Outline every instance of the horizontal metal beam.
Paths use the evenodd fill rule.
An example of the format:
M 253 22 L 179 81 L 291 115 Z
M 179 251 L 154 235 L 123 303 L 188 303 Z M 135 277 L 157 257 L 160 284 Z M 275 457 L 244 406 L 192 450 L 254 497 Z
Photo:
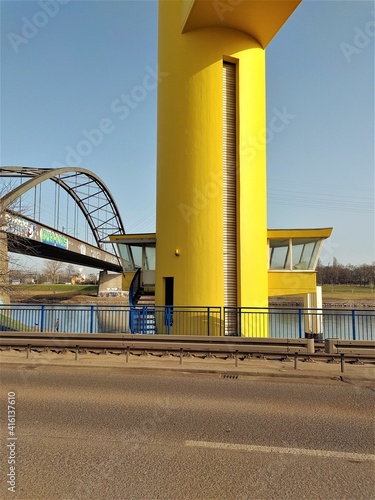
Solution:
M 27 217 L 19 215 L 13 212 L 6 212 L 5 217 L 5 230 L 8 234 L 8 251 L 28 255 L 35 256 L 101 269 L 117 272 L 122 272 L 122 268 L 119 259 L 116 255 L 52 228 L 35 222 Z
M 375 341 L 361 341 L 333 339 L 325 339 L 325 352 L 331 354 L 361 354 L 370 356 L 375 357 Z
M 238 367 L 238 360 L 258 356 L 270 359 L 289 359 L 294 358 L 294 369 L 298 369 L 298 360 L 312 360 L 326 362 L 341 362 L 341 373 L 345 372 L 345 361 L 362 364 L 365 362 L 375 364 L 375 353 L 369 350 L 362 354 L 360 349 L 356 352 L 336 354 L 321 352 L 308 352 L 314 349 L 313 339 L 284 339 L 240 338 L 206 337 L 155 335 L 91 334 L 50 334 L 15 332 L 2 332 L 0 339 L 0 351 L 24 348 L 28 359 L 31 349 L 39 352 L 46 351 L 50 349 L 75 352 L 76 360 L 80 351 L 106 352 L 126 355 L 126 362 L 129 362 L 129 355 L 152 354 L 171 354 L 179 357 L 181 365 L 185 356 L 196 355 L 200 357 L 221 356 L 225 355 L 235 360 L 235 366 Z
M 122 349 L 160 351 L 178 351 L 183 350 L 191 352 L 216 352 L 232 354 L 236 352 L 240 354 L 263 353 L 279 353 L 286 354 L 291 353 L 310 354 L 314 353 L 314 339 L 289 339 L 235 338 L 231 339 L 220 337 L 190 337 L 161 335 L 120 335 L 84 334 L 30 334 L 11 332 L 4 332 L 0 338 L 0 346 L 24 346 L 49 347 L 60 347 L 65 348 L 78 346 L 84 348 Z

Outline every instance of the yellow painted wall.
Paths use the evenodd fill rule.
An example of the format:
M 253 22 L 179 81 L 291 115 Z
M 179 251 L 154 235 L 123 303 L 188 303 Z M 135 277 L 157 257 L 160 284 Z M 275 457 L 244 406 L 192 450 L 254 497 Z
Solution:
M 266 306 L 268 301 L 267 241 L 266 218 L 266 167 L 265 146 L 259 148 L 259 136 L 265 129 L 265 53 L 258 43 L 243 32 L 224 28 L 208 28 L 181 34 L 181 3 L 162 0 L 159 4 L 159 69 L 158 112 L 156 289 L 156 304 L 164 305 L 164 277 L 174 277 L 174 305 L 224 305 L 223 278 L 222 113 L 222 73 L 223 57 L 238 59 L 238 152 L 238 238 L 241 243 L 238 249 L 238 305 Z M 251 145 L 256 137 L 257 147 Z M 177 248 L 180 256 L 174 255 Z
M 299 272 L 295 271 L 291 272 L 283 271 L 273 271 L 268 273 L 269 283 L 269 297 L 275 296 L 294 295 L 298 294 L 299 295 L 316 292 L 316 272 Z
M 128 271 L 127 272 L 123 274 L 122 283 L 122 290 L 127 291 L 129 291 L 131 283 L 136 272 Z

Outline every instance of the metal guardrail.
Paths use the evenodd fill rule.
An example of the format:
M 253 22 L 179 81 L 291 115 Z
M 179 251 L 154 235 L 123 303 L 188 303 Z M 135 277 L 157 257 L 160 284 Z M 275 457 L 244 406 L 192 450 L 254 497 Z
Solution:
M 375 341 L 354 341 L 335 339 L 325 339 L 325 352 L 331 354 L 355 354 L 366 355 L 371 357 L 375 357 Z
M 310 338 L 322 341 L 327 338 L 337 338 L 343 340 L 375 340 L 375 310 L 348 310 L 285 308 L 255 308 L 187 307 L 142 306 L 135 307 L 114 305 L 38 305 L 18 304 L 7 306 L 3 304 L 0 308 L 0 331 L 22 331 L 32 333 L 40 332 L 81 333 L 89 334 L 109 332 L 114 333 L 129 333 L 208 336 L 224 336 L 226 316 L 230 315 L 231 324 L 235 329 L 237 336 L 299 339 Z
M 195 352 L 204 352 L 241 353 L 247 354 L 256 353 L 274 353 L 283 354 L 293 353 L 310 354 L 314 353 L 314 341 L 310 339 L 233 338 L 229 340 L 223 337 L 188 337 L 163 335 L 142 335 L 138 336 L 130 335 L 107 335 L 93 334 L 89 336 L 82 334 L 67 334 L 45 335 L 35 333 L 27 335 L 21 332 L 6 332 L 0 336 L 0 346 L 19 346 L 42 347 L 69 348 L 79 346 L 83 348 L 122 349 L 127 348 L 143 350 L 173 351 L 180 350 Z
M 328 362 L 336 362 L 340 361 L 341 373 L 345 373 L 345 362 L 352 362 L 361 364 L 365 362 L 375 364 L 374 343 L 356 341 L 354 347 L 352 342 L 350 354 L 320 352 L 314 352 L 315 344 L 313 339 L 277 339 L 208 337 L 156 335 L 133 335 L 65 334 L 49 335 L 37 333 L 31 334 L 23 332 L 4 332 L 0 337 L 0 351 L 15 349 L 25 351 L 27 360 L 32 351 L 43 352 L 53 351 L 58 353 L 73 352 L 77 361 L 79 354 L 91 352 L 101 352 L 119 354 L 124 353 L 127 364 L 131 355 L 154 354 L 158 356 L 170 354 L 179 357 L 179 364 L 182 365 L 184 357 L 194 356 L 203 357 L 233 358 L 235 367 L 239 366 L 239 361 L 256 356 L 274 359 L 289 360 L 294 359 L 294 369 L 298 370 L 299 360 L 316 360 Z M 370 350 L 367 344 L 372 344 Z

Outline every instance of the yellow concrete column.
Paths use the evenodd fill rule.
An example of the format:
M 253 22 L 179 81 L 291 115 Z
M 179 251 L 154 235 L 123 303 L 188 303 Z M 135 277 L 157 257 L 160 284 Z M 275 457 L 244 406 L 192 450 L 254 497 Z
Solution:
M 180 15 L 180 2 L 161 1 L 159 5 L 159 71 L 163 77 L 158 93 L 158 130 L 156 294 L 156 304 L 165 304 L 165 278 L 174 277 L 174 305 L 224 305 L 223 258 L 223 89 L 222 82 L 223 60 L 230 60 L 237 65 L 237 229 L 238 305 L 266 306 L 268 296 L 267 265 L 266 194 L 265 148 L 254 151 L 250 141 L 265 129 L 265 53 L 259 44 L 249 35 L 237 30 L 211 27 L 181 34 Z

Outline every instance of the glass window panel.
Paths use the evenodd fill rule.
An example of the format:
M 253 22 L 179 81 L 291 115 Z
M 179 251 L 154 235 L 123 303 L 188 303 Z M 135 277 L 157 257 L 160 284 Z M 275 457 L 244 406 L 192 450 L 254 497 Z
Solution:
M 269 269 L 292 269 L 297 271 L 304 270 L 315 270 L 315 264 L 323 241 L 319 238 L 308 238 L 300 237 L 291 240 L 292 248 L 292 263 L 290 263 L 291 256 L 288 250 L 289 239 L 274 239 L 269 240 Z
M 131 259 L 129 246 L 124 244 L 118 244 L 118 247 L 123 268 L 126 271 L 131 271 L 135 270 L 133 268 L 132 261 Z
M 145 269 L 148 270 L 155 270 L 155 247 L 146 247 L 145 250 Z
M 315 246 L 315 242 L 308 242 L 304 247 L 301 257 L 301 263 L 306 263 L 306 269 L 309 269 L 309 266 L 311 259 Z
M 142 269 L 142 247 L 132 245 L 131 248 L 135 266 L 137 267 L 141 267 Z
M 305 244 L 295 244 L 293 240 L 292 248 L 293 262 L 293 269 L 298 270 L 302 270 L 307 269 L 308 265 L 309 264 L 303 261 L 302 260 L 302 255 L 304 248 Z
M 312 253 L 312 254 L 309 265 L 309 269 L 314 270 L 315 270 L 316 266 L 317 256 L 320 249 L 321 243 L 321 239 L 320 241 L 316 241 L 314 249 Z
M 285 262 L 288 267 L 289 263 L 289 250 L 288 246 L 284 246 L 282 247 L 274 247 L 272 253 L 272 255 L 270 265 L 270 269 L 285 269 Z

